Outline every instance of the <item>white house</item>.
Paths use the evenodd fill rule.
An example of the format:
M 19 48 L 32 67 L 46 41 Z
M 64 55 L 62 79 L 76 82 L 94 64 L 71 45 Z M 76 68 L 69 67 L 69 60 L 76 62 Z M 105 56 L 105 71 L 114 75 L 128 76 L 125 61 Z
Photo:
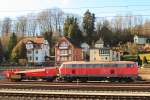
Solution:
M 138 44 L 143 45 L 147 43 L 150 43 L 150 38 L 145 36 L 137 35 L 135 35 L 134 38 L 134 43 Z
M 112 50 L 111 49 L 107 47 L 103 47 L 104 45 L 103 46 L 104 43 L 102 39 L 101 39 L 97 41 L 95 45 L 95 47 L 90 49 L 90 61 L 120 61 L 120 52 Z
M 32 39 L 27 41 L 26 43 L 27 55 L 28 63 L 37 64 L 42 64 L 44 61 L 45 63 L 46 57 L 49 57 L 49 45 L 47 40 L 46 40 L 42 37 L 36 37 L 32 38 Z

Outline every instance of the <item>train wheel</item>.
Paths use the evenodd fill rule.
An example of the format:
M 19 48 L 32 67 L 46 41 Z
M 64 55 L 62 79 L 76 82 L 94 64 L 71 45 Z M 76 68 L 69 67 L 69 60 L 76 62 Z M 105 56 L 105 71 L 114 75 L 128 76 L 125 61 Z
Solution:
M 127 82 L 133 82 L 133 79 L 131 78 L 127 78 Z
M 53 82 L 53 79 L 48 79 L 45 81 L 49 82 Z
M 23 79 L 11 79 L 12 82 L 19 82 Z
M 88 79 L 86 78 L 82 78 L 79 80 L 83 83 L 87 82 Z
M 65 79 L 65 81 L 70 83 L 74 80 L 72 79 L 68 78 L 70 79 Z
M 116 78 L 109 78 L 108 80 L 111 82 L 118 82 L 118 79 Z
M 122 78 L 118 81 L 124 83 L 130 82 L 132 82 L 134 81 L 130 78 Z

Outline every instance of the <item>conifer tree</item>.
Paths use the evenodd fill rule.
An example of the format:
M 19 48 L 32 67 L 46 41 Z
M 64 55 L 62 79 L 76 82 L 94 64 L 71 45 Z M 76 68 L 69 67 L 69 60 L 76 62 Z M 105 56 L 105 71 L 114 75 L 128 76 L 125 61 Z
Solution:
M 92 37 L 94 36 L 95 22 L 95 15 L 93 14 L 88 10 L 84 13 L 83 22 L 83 28 L 85 35 L 86 40 L 89 45 L 92 45 L 93 40 Z
M 8 44 L 8 50 L 9 58 L 11 58 L 11 54 L 13 49 L 17 43 L 17 37 L 15 33 L 12 33 L 10 36 Z

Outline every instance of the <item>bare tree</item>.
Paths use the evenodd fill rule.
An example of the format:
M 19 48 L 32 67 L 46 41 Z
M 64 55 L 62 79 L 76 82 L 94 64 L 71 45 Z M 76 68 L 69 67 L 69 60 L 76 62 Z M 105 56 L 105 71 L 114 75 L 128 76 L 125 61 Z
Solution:
M 35 36 L 37 31 L 37 19 L 36 15 L 32 14 L 29 14 L 27 17 L 27 32 L 29 36 Z
M 0 33 L 2 36 L 2 21 L 0 21 Z
M 54 26 L 54 30 L 57 32 L 60 32 L 61 28 L 61 26 L 62 26 L 64 21 L 63 17 L 64 13 L 61 9 L 57 8 L 51 10 L 52 18 L 53 19 L 52 22 Z
M 43 33 L 47 31 L 48 31 L 48 32 L 53 30 L 52 27 L 52 19 L 51 10 L 47 10 L 45 11 L 41 11 L 43 12 L 39 13 L 38 17 L 37 17 L 40 29 L 41 32 Z
M 8 35 L 11 31 L 11 22 L 12 22 L 10 18 L 6 17 L 8 18 L 6 18 L 3 20 L 2 29 L 2 36 L 5 36 L 3 35 L 7 36 L 8 36 Z
M 113 18 L 111 23 L 112 25 L 111 26 L 114 30 L 115 31 L 121 31 L 122 30 L 124 26 L 123 25 L 123 18 L 119 16 L 117 16 L 117 18 L 116 16 L 114 20 Z
M 41 32 L 43 33 L 47 31 L 52 31 L 59 32 L 63 29 L 62 28 L 64 21 L 64 13 L 61 9 L 57 8 L 53 8 L 55 9 L 48 9 L 44 11 L 42 11 L 42 12 L 38 14 L 38 21 Z
M 26 33 L 27 29 L 26 31 L 27 27 L 27 17 L 22 16 L 18 18 L 16 24 L 16 33 L 22 37 L 24 37 Z

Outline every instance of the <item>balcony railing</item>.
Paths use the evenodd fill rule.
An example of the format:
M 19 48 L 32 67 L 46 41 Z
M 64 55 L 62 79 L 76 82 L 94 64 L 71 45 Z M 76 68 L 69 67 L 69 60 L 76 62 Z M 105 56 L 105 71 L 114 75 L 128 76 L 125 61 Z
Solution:
M 67 45 L 66 47 L 59 47 L 59 49 L 68 49 Z
M 59 55 L 61 56 L 68 56 L 70 54 L 66 53 L 62 53 L 62 54 Z

